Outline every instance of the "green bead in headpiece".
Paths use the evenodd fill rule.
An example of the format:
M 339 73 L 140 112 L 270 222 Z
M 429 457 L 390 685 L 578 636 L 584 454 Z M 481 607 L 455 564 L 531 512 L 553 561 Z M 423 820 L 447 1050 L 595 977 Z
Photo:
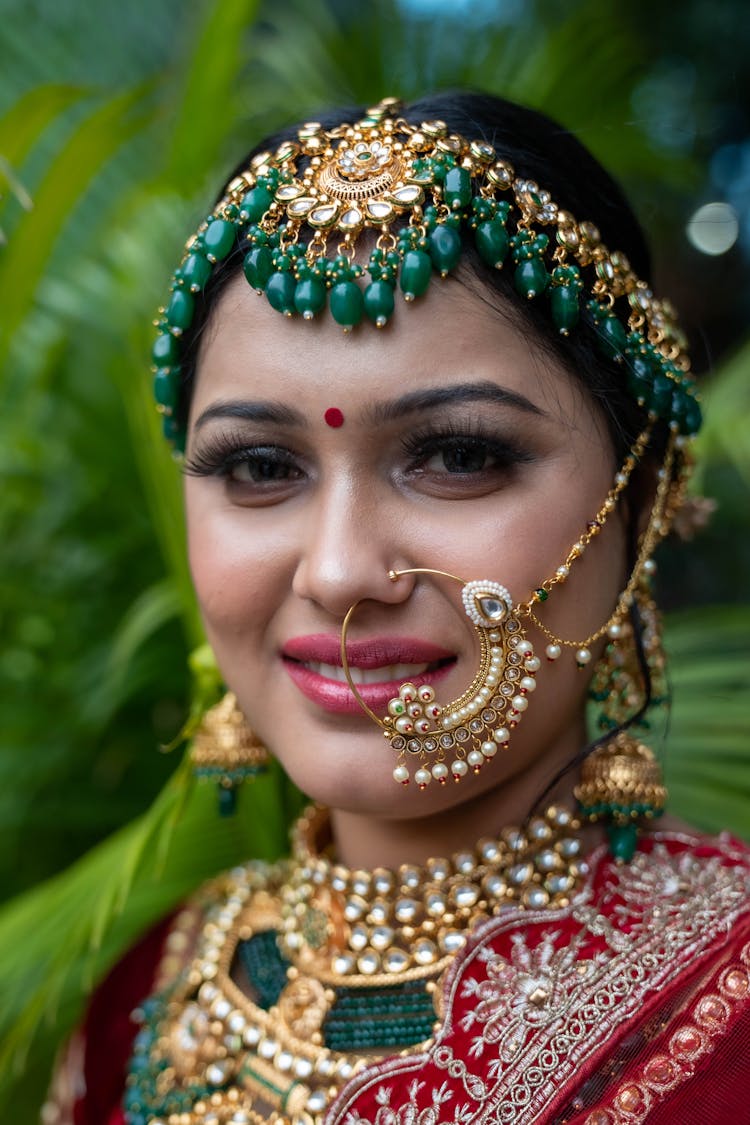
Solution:
M 328 130 L 314 121 L 299 129 L 296 138 L 255 156 L 247 169 L 229 183 L 225 195 L 189 241 L 166 307 L 161 310 L 153 353 L 157 405 L 166 416 L 165 433 L 178 440 L 177 409 L 182 361 L 180 337 L 191 328 L 212 269 L 240 251 L 246 281 L 283 315 L 312 319 L 328 312 L 346 332 L 367 320 L 382 329 L 393 316 L 397 291 L 410 303 L 425 294 L 434 276 L 448 277 L 459 265 L 467 237 L 472 238 L 479 256 L 488 267 L 499 270 L 512 254 L 514 288 L 525 301 L 542 299 L 558 332 L 568 336 L 584 319 L 594 332 L 602 357 L 623 363 L 627 387 L 646 412 L 688 437 L 698 431 L 701 415 L 683 338 L 672 307 L 656 298 L 620 252 L 607 250 L 595 226 L 560 209 L 545 189 L 517 174 L 489 143 L 456 135 L 441 121 L 406 123 L 396 99 L 385 99 L 356 122 Z
M 553 323 L 561 334 L 568 335 L 571 329 L 575 328 L 580 318 L 580 293 L 583 288 L 583 283 L 578 266 L 557 266 L 551 273 L 549 290 Z
M 527 299 L 533 299 L 546 291 L 549 281 L 549 275 L 543 257 L 544 252 L 547 248 L 550 239 L 544 234 L 540 234 L 522 227 L 510 241 L 516 266 L 514 281 L 516 289 L 521 296 Z

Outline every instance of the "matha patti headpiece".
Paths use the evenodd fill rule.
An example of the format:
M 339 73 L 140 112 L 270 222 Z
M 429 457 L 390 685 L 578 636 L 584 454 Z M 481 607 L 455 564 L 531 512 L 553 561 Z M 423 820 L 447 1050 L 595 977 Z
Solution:
M 385 327 L 394 310 L 397 287 L 408 302 L 424 294 L 434 273 L 445 277 L 460 263 L 463 230 L 471 231 L 480 256 L 490 268 L 500 268 L 512 258 L 515 289 L 525 299 L 547 299 L 553 324 L 564 335 L 575 329 L 583 314 L 594 326 L 602 355 L 627 363 L 628 390 L 645 410 L 685 436 L 696 433 L 702 421 L 683 336 L 670 303 L 658 299 L 634 273 L 623 253 L 606 248 L 596 227 L 559 208 L 545 189 L 523 178 L 484 141 L 464 139 L 438 120 L 412 125 L 399 116 L 401 105 L 396 99 L 384 99 L 357 122 L 326 130 L 318 123 L 305 124 L 294 139 L 253 157 L 249 168 L 230 182 L 224 196 L 187 244 L 183 259 L 173 278 L 171 297 L 160 315 L 154 348 L 155 394 L 167 437 L 181 448 L 185 442 L 177 412 L 183 358 L 180 337 L 193 323 L 197 300 L 215 266 L 240 248 L 247 280 L 279 312 L 311 319 L 326 309 L 347 332 L 366 319 Z M 361 235 L 370 232 L 366 252 Z

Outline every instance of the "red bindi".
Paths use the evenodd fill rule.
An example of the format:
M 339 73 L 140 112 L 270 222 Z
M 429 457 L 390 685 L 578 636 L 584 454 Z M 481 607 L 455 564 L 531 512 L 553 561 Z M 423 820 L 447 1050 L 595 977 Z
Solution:
M 331 428 L 338 428 L 342 426 L 344 421 L 344 416 L 341 410 L 332 406 L 326 410 L 324 414 L 324 420 Z

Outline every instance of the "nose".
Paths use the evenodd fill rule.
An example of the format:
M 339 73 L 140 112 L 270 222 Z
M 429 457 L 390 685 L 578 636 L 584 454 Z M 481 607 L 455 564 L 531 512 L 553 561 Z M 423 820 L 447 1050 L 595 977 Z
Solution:
M 303 517 L 300 553 L 292 584 L 294 593 L 299 597 L 313 602 L 336 620 L 341 620 L 355 602 L 369 600 L 396 606 L 408 599 L 414 587 L 414 578 L 408 574 L 395 581 L 388 574 L 393 570 L 406 569 L 410 564 L 405 552 L 407 533 L 403 522 L 393 510 L 387 513 L 371 483 L 367 490 L 360 490 L 351 480 L 332 483 L 320 490 L 314 503 L 308 506 Z

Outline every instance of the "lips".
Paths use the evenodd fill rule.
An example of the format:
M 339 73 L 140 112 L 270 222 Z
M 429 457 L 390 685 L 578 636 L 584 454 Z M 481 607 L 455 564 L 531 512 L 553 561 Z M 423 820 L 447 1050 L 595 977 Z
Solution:
M 347 642 L 347 656 L 352 677 L 363 700 L 376 713 L 385 713 L 388 702 L 398 691 L 401 684 L 408 680 L 417 686 L 428 682 L 434 685 L 450 671 L 455 662 L 455 655 L 429 642 L 410 637 L 374 637 L 366 640 Z M 330 712 L 345 714 L 361 714 L 361 710 L 349 687 L 342 667 L 339 637 L 324 634 L 295 637 L 284 645 L 281 654 L 284 667 L 300 691 L 309 699 Z

